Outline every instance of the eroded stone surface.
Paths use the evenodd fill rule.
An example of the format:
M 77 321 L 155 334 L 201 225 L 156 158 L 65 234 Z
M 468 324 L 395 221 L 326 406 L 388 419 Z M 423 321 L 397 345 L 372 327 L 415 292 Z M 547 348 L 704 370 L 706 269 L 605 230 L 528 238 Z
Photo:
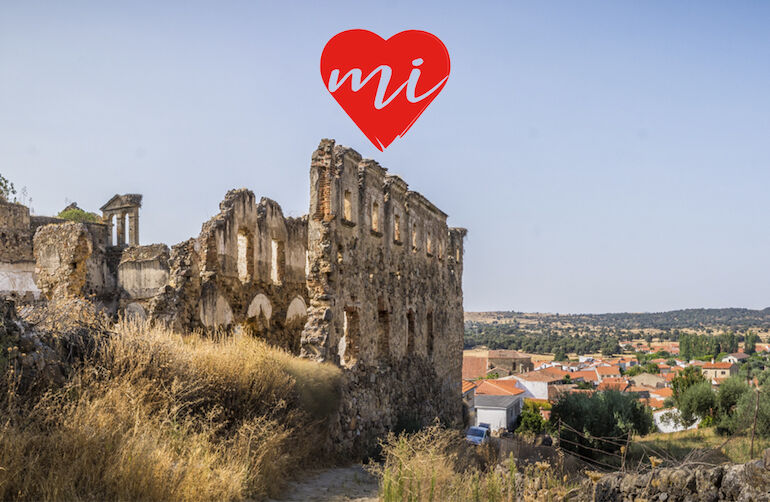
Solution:
M 657 469 L 643 474 L 625 473 L 613 473 L 603 476 L 597 483 L 596 487 L 586 488 L 580 500 L 594 500 L 599 502 L 644 500 L 689 501 L 709 502 L 714 501 L 770 501 L 770 471 L 763 460 L 756 460 L 742 464 L 728 464 L 711 467 L 700 466 Z
M 310 160 L 310 214 L 299 218 L 285 217 L 279 204 L 265 197 L 258 201 L 249 189 L 230 190 L 221 203 L 219 213 L 203 224 L 199 236 L 169 248 L 163 244 L 125 246 L 126 216 L 131 244 L 137 244 L 140 194 L 116 195 L 103 207 L 104 223 L 84 224 L 31 216 L 15 206 L 0 206 L 0 223 L 11 219 L 20 232 L 37 230 L 34 241 L 22 247 L 32 255 L 33 247 L 38 285 L 47 298 L 95 296 L 109 312 L 168 324 L 177 331 L 213 332 L 240 329 L 311 360 L 332 362 L 344 368 L 340 407 L 330 424 L 329 448 L 364 456 L 372 452 L 384 431 L 421 426 L 437 417 L 449 424 L 461 420 L 460 388 L 463 328 L 462 265 L 464 229 L 448 228 L 446 214 L 372 160 L 366 160 L 353 150 L 323 139 Z M 112 246 L 112 225 L 117 226 L 117 245 Z

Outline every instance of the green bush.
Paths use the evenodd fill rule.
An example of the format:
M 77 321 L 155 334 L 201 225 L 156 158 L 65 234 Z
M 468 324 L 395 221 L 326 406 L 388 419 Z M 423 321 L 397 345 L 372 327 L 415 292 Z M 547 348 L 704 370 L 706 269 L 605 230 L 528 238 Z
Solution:
M 730 427 L 729 431 L 732 433 L 739 433 L 745 431 L 750 431 L 753 425 L 754 417 L 756 410 L 756 434 L 762 437 L 770 437 L 770 392 L 766 387 L 759 394 L 758 402 L 756 391 L 751 391 L 743 393 L 740 398 L 730 421 Z
M 568 425 L 559 431 L 559 435 L 562 440 L 562 447 L 579 455 L 594 458 L 601 456 L 600 452 L 613 453 L 619 451 L 621 442 L 617 440 L 605 441 L 599 438 L 624 438 L 631 434 L 647 434 L 653 427 L 651 410 L 638 400 L 635 394 L 623 393 L 616 391 L 605 391 L 592 394 L 565 394 L 552 408 L 551 422 L 556 426 L 560 423 Z
M 84 223 L 101 223 L 102 219 L 96 214 L 91 212 L 87 212 L 81 209 L 77 208 L 71 208 L 60 212 L 56 217 L 67 220 Z

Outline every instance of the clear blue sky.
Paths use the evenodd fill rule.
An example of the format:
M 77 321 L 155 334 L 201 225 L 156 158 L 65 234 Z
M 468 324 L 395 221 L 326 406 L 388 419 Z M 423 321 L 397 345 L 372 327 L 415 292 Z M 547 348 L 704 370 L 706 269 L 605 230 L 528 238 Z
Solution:
M 679 308 L 737 306 L 764 308 L 770 300 L 770 2 L 501 2 L 371 3 L 283 2 L 282 6 L 243 2 L 0 2 L 0 172 L 28 190 L 37 214 L 55 214 L 70 200 L 95 211 L 115 193 L 142 192 L 141 241 L 174 243 L 196 235 L 229 188 L 244 186 L 278 201 L 288 216 L 307 212 L 309 159 L 320 138 L 330 136 L 397 173 L 449 214 L 451 225 L 466 227 L 465 309 L 565 312 L 652 311 Z M 349 28 L 365 28 L 387 37 L 405 29 L 425 29 L 442 38 L 452 57 L 452 73 L 444 90 L 407 134 L 383 153 L 376 151 L 324 89 L 319 72 L 320 52 L 330 36 Z

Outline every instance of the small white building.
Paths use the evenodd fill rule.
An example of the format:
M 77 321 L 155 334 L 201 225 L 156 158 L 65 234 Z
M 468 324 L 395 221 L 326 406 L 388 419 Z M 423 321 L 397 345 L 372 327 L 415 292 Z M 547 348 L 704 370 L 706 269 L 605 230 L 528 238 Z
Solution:
M 549 386 L 562 383 L 563 379 L 563 375 L 545 372 L 541 370 L 526 373 L 518 375 L 511 375 L 518 382 L 517 386 L 525 391 L 524 397 L 545 400 L 549 400 Z
M 685 427 L 679 423 L 679 410 L 675 408 L 670 408 L 653 411 L 653 420 L 660 432 L 667 433 L 679 432 L 697 428 L 700 421 L 698 418 L 690 427 Z
M 521 412 L 522 406 L 522 399 L 521 395 L 475 395 L 475 406 L 476 414 L 475 425 L 477 426 L 482 423 L 489 424 L 491 431 L 496 431 L 502 429 L 511 430 Z

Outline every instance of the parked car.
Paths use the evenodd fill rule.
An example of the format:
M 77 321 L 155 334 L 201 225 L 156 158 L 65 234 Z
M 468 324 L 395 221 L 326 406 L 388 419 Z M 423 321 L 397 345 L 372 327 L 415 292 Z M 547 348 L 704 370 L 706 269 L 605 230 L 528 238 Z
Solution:
M 473 426 L 468 429 L 466 433 L 466 440 L 474 445 L 478 445 L 485 444 L 489 442 L 490 433 L 490 429 L 488 427 L 484 427 L 480 426 Z

